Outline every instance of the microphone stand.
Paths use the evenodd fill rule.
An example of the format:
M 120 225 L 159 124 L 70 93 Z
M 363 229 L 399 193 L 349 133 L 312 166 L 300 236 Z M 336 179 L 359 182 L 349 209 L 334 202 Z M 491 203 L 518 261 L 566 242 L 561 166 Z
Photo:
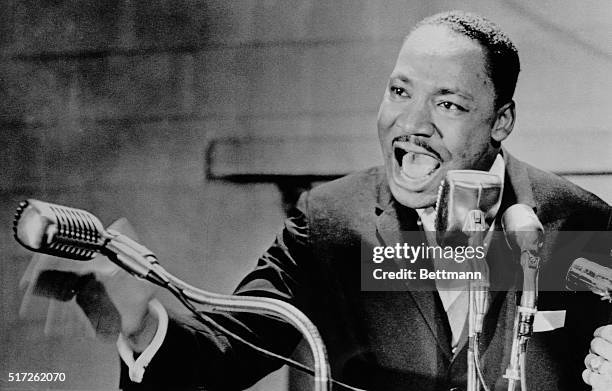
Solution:
M 325 346 L 317 329 L 307 316 L 296 308 L 282 301 L 268 298 L 224 295 L 211 293 L 194 287 L 167 273 L 165 274 L 171 283 L 183 291 L 188 298 L 200 304 L 209 306 L 211 311 L 220 312 L 243 312 L 261 314 L 266 314 L 278 317 L 288 322 L 302 333 L 312 352 L 314 361 L 314 391 L 331 391 L 330 370 Z
M 280 300 L 258 297 L 226 295 L 211 293 L 195 287 L 170 274 L 155 261 L 152 265 L 156 272 L 178 289 L 190 300 L 206 306 L 210 312 L 240 312 L 271 315 L 286 321 L 301 332 L 310 348 L 313 355 L 314 367 L 314 391 L 328 391 L 332 389 L 331 384 L 330 369 L 325 346 L 316 327 L 305 314 L 295 307 Z
M 507 209 L 502 218 L 502 224 L 507 242 L 511 248 L 520 248 L 520 262 L 523 272 L 523 288 L 520 302 L 517 307 L 513 328 L 513 340 L 510 355 L 510 361 L 503 378 L 508 378 L 508 391 L 514 391 L 518 382 L 520 381 L 521 391 L 527 391 L 526 380 L 526 356 L 527 344 L 533 330 L 534 317 L 537 312 L 538 284 L 538 278 L 541 261 L 538 253 L 544 242 L 543 227 L 531 207 L 523 204 L 515 204 Z
M 484 319 L 488 305 L 488 297 L 489 289 L 487 265 L 477 265 L 475 260 L 471 269 L 474 271 L 479 271 L 488 278 L 483 281 L 470 281 L 468 287 L 468 374 L 467 378 L 468 382 L 467 391 L 480 391 L 482 382 L 485 380 L 479 377 L 480 367 L 478 349 L 478 336 L 482 331 Z M 463 231 L 468 237 L 468 245 L 473 248 L 485 245 L 484 244 L 485 233 L 487 229 L 485 219 L 485 213 L 477 209 L 469 212 L 466 218 Z
M 513 340 L 509 365 L 506 370 L 504 377 L 508 379 L 508 391 L 514 391 L 519 380 L 521 384 L 521 391 L 526 391 L 525 366 L 525 359 L 527 343 L 532 334 L 534 317 L 537 310 L 538 276 L 540 264 L 540 258 L 528 250 L 521 250 L 520 263 L 523 269 L 523 290 L 520 305 L 518 305 L 513 327 Z

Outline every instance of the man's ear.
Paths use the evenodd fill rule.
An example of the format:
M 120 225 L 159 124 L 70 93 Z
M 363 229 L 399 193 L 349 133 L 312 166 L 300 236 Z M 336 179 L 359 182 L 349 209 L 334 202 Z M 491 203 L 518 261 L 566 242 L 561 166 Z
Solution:
M 498 143 L 502 141 L 507 138 L 510 134 L 512 132 L 515 120 L 515 101 L 510 101 L 501 107 L 497 110 L 495 122 L 492 128 L 491 133 L 491 138 Z

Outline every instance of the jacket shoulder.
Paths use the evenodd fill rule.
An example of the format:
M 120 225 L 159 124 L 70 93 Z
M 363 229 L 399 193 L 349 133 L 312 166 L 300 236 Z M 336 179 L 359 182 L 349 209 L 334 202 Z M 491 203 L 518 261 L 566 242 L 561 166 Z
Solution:
M 545 216 L 553 216 L 564 219 L 591 219 L 593 224 L 597 226 L 605 225 L 609 226 L 612 213 L 611 206 L 597 196 L 564 178 L 557 175 L 534 167 L 526 163 L 522 163 L 526 165 L 529 178 L 532 184 L 534 195 L 540 213 Z M 591 225 L 585 220 L 585 225 Z
M 385 176 L 384 167 L 377 166 L 347 175 L 338 179 L 317 186 L 312 189 L 311 193 L 314 198 L 321 198 L 326 199 L 342 197 L 349 195 L 353 197 L 362 197 L 375 198 L 380 185 L 385 183 Z
M 353 219 L 361 215 L 370 213 L 376 206 L 381 186 L 386 186 L 384 167 L 380 166 L 363 170 L 315 187 L 302 196 L 300 209 L 304 210 L 309 218 L 314 220 L 329 219 L 332 223 L 340 220 Z

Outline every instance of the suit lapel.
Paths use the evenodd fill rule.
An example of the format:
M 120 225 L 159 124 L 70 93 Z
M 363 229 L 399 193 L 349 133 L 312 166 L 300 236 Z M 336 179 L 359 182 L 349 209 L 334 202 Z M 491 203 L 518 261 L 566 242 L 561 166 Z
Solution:
M 426 238 L 418 222 L 418 215 L 415 210 L 401 206 L 392 199 L 383 207 L 382 203 L 378 204 L 376 222 L 378 238 L 383 246 L 393 246 L 397 243 L 407 243 L 414 246 L 418 246 L 422 243 L 426 243 Z M 445 356 L 450 360 L 452 356 L 451 350 L 450 329 L 442 304 L 436 291 L 435 282 L 428 280 L 424 281 L 418 280 L 405 280 L 406 290 L 428 326 L 432 336 Z M 420 260 L 411 265 L 416 270 L 423 268 L 432 268 L 429 262 L 424 263 Z M 404 262 L 395 259 L 398 268 L 403 268 L 407 266 Z

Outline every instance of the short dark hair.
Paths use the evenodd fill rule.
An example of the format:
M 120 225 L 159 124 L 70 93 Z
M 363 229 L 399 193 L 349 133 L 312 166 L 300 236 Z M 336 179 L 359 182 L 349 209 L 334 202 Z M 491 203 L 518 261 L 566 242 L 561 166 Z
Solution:
M 492 81 L 495 92 L 495 109 L 511 101 L 514 93 L 520 69 L 518 51 L 511 39 L 495 24 L 482 16 L 462 11 L 449 11 L 436 14 L 426 18 L 416 24 L 413 31 L 425 25 L 444 25 L 453 31 L 478 42 L 484 49 L 486 61 L 486 69 Z

